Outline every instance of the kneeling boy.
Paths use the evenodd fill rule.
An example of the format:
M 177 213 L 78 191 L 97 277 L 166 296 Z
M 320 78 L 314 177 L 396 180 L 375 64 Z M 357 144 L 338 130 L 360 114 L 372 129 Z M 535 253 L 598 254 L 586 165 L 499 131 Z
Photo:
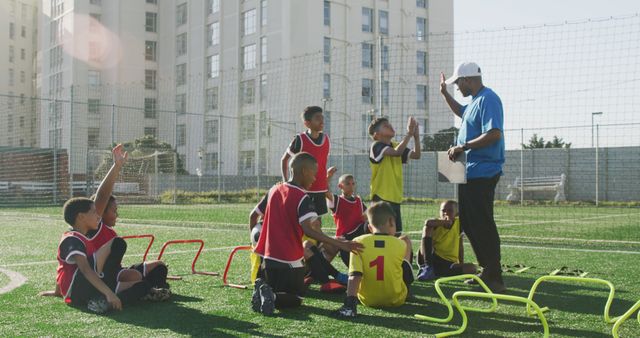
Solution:
M 370 206 L 367 212 L 369 223 L 369 228 L 372 233 L 357 237 L 353 240 L 363 244 L 365 248 L 360 254 L 350 254 L 349 279 L 346 298 L 344 304 L 338 311 L 338 315 L 344 317 L 355 317 L 357 313 L 357 307 L 358 299 L 364 306 L 377 307 L 395 307 L 404 304 L 408 291 L 408 287 L 413 281 L 413 274 L 410 261 L 412 251 L 410 241 L 405 235 L 398 238 L 394 237 L 396 229 L 394 210 L 388 202 L 379 202 Z

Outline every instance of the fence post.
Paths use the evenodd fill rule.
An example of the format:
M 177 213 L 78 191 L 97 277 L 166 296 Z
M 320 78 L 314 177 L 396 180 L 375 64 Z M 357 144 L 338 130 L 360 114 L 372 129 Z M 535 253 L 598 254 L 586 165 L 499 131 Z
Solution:
M 599 204 L 599 124 L 595 127 L 596 129 L 596 142 L 595 147 L 596 145 L 595 152 L 595 203 L 597 207 Z
M 261 129 L 260 116 L 258 116 L 257 121 L 257 146 L 256 153 L 254 161 L 255 165 L 256 181 L 257 179 L 256 186 L 256 198 L 259 203 L 260 199 L 260 164 L 260 157 L 261 137 L 260 139 Z
M 58 165 L 57 160 L 58 127 L 58 114 L 57 99 L 53 99 L 54 115 L 54 126 L 53 149 L 53 203 L 57 205 L 57 189 L 58 191 L 57 182 L 57 169 Z
M 221 160 L 222 156 L 221 151 L 222 150 L 221 143 L 221 135 L 223 128 L 222 129 L 223 120 L 222 115 L 218 115 L 218 137 L 217 144 L 218 148 L 217 153 L 218 151 L 217 160 L 217 199 L 219 204 L 221 201 L 221 166 L 222 162 Z
M 113 146 L 115 142 L 115 105 L 116 104 L 112 103 L 111 116 L 111 145 Z
M 523 188 L 524 168 L 524 130 L 525 129 L 521 128 L 521 140 L 520 161 L 520 203 L 522 207 L 524 204 L 524 192 Z
M 177 204 L 177 173 L 178 151 L 178 132 L 177 128 L 178 124 L 178 113 L 177 109 L 174 113 L 174 137 L 175 139 L 173 168 L 173 173 L 174 177 L 173 184 L 173 204 Z
M 454 190 L 454 195 L 453 193 L 454 199 L 454 200 L 458 201 L 458 184 L 456 183 L 453 184 Z M 454 147 L 457 143 L 457 131 L 454 130 L 453 132 L 453 136 L 452 145 L 454 145 Z M 437 154 L 436 155 L 437 157 Z
M 74 101 L 74 87 L 73 84 L 70 88 L 70 107 L 69 136 L 68 159 L 69 183 L 69 198 L 73 198 L 73 172 L 74 172 L 72 164 L 73 164 L 72 160 L 73 154 L 73 123 Z

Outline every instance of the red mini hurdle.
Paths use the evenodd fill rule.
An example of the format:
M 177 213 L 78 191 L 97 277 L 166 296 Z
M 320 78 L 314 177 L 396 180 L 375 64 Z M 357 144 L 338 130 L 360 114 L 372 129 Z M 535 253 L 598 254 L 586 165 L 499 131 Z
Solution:
M 157 261 L 161 259 L 167 246 L 175 244 L 179 244 L 198 243 L 200 244 L 199 248 L 192 262 L 191 269 L 193 274 L 197 274 L 214 276 L 218 276 L 220 274 L 216 272 L 195 271 L 195 265 L 204 247 L 204 241 L 199 239 L 193 239 L 189 240 L 171 240 L 164 243 L 162 248 L 157 258 Z M 181 277 L 175 276 L 169 276 L 166 278 L 173 279 L 181 279 Z
M 154 235 L 150 234 L 143 234 L 141 235 L 135 235 L 123 236 L 120 238 L 127 239 L 147 238 L 149 238 L 149 242 L 144 254 L 143 258 L 143 262 L 146 261 L 147 256 L 152 245 L 155 239 Z
M 252 246 L 236 246 L 231 252 L 227 261 L 225 269 L 223 275 L 223 285 L 226 286 L 241 289 L 245 289 L 249 286 L 239 284 L 229 283 L 227 279 L 228 272 L 230 268 L 231 263 L 237 251 L 246 250 L 252 250 Z

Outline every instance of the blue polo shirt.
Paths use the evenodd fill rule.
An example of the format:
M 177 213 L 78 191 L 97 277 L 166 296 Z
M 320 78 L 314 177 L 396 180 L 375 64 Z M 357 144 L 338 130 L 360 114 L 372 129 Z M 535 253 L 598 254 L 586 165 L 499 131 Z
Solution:
M 472 99 L 471 103 L 463 107 L 462 123 L 460 129 L 457 141 L 459 146 L 466 143 L 493 129 L 498 129 L 503 132 L 503 109 L 500 98 L 490 88 L 484 87 Z M 470 149 L 466 151 L 467 159 L 467 179 L 482 178 L 488 178 L 502 173 L 502 166 L 505 161 L 504 148 L 505 150 L 504 136 L 504 132 L 503 137 L 498 141 L 486 147 L 475 149 Z

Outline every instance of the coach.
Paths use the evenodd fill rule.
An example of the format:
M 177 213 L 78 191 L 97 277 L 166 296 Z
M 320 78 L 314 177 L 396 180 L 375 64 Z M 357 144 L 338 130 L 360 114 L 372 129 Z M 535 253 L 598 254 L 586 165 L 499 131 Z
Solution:
M 454 114 L 463 119 L 457 140 L 457 145 L 448 150 L 449 158 L 453 159 L 462 152 L 466 152 L 467 158 L 466 171 L 468 183 L 459 185 L 458 190 L 461 226 L 470 242 L 480 265 L 484 268 L 481 277 L 493 292 L 502 292 L 506 290 L 502 277 L 500 239 L 494 218 L 493 207 L 496 186 L 499 180 L 504 162 L 503 109 L 501 101 L 497 94 L 483 85 L 480 66 L 472 62 L 462 62 L 455 70 L 454 75 L 445 80 L 445 76 L 441 72 L 440 91 L 446 102 Z M 447 85 L 455 84 L 464 97 L 472 96 L 471 102 L 464 106 L 457 102 L 447 90 Z

